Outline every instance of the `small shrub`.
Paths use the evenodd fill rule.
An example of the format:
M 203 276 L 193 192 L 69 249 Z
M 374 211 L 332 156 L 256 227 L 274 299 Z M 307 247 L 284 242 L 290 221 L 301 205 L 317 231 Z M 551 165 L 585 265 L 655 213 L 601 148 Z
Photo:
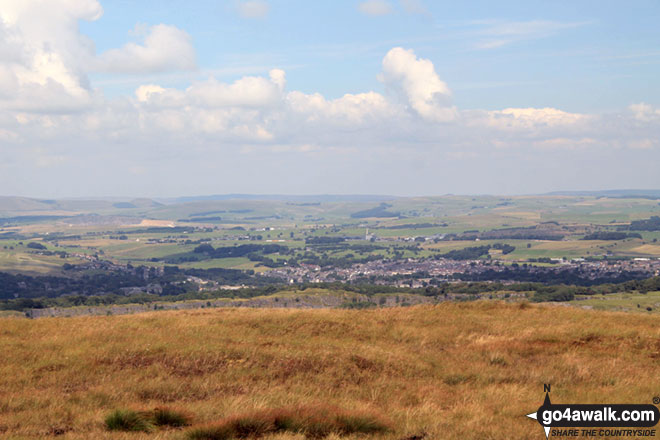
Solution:
M 106 417 L 105 422 L 106 428 L 111 431 L 137 431 L 148 432 L 152 430 L 153 426 L 143 414 L 132 410 L 116 410 Z
M 317 418 L 312 418 L 305 421 L 299 429 L 292 431 L 295 432 L 300 432 L 304 433 L 307 438 L 314 439 L 320 439 L 328 436 L 334 431 L 338 431 L 337 427 L 332 420 Z
M 192 424 L 192 417 L 186 413 L 168 408 L 162 407 L 154 409 L 151 415 L 151 418 L 155 426 L 180 427 L 188 426 Z
M 273 423 L 275 431 L 279 432 L 284 431 L 297 431 L 299 427 L 299 421 L 296 421 L 292 414 L 286 411 L 280 412 L 274 412 Z
M 106 429 L 113 431 L 136 431 L 149 432 L 158 427 L 170 427 L 177 428 L 191 425 L 192 420 L 191 416 L 183 412 L 163 407 L 158 407 L 151 411 L 116 410 L 106 417 L 105 421 Z
M 188 440 L 220 440 L 257 438 L 267 435 L 282 432 L 286 432 L 302 434 L 311 439 L 321 439 L 333 433 L 340 435 L 385 433 L 392 430 L 389 424 L 373 414 L 362 412 L 355 413 L 331 407 L 321 406 L 311 406 L 258 411 L 225 419 L 214 425 L 193 429 L 187 433 Z
M 400 440 L 422 440 L 426 439 L 427 435 L 427 433 L 425 432 L 421 432 L 423 433 L 415 434 L 403 438 Z
M 192 440 L 229 440 L 235 438 L 235 433 L 230 426 L 226 425 L 215 425 L 213 426 L 201 427 L 193 429 L 187 433 L 187 439 Z
M 273 421 L 270 417 L 264 417 L 259 414 L 256 414 L 252 416 L 240 417 L 230 422 L 231 425 L 238 438 L 259 437 L 275 431 L 275 427 Z

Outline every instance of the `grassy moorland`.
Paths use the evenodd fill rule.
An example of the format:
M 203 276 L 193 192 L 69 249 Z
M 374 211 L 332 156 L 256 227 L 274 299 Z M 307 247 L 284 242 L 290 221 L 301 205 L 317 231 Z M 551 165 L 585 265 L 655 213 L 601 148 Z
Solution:
M 424 439 L 542 439 L 542 429 L 523 415 L 535 411 L 542 402 L 544 382 L 552 384 L 552 398 L 555 403 L 649 403 L 660 391 L 660 317 L 646 314 L 598 312 L 566 307 L 500 303 L 491 301 L 370 310 L 210 309 L 99 317 L 32 319 L 5 318 L 0 321 L 0 437 L 15 439 L 57 436 L 64 439 L 170 439 L 203 438 L 203 434 L 275 414 L 305 417 L 305 411 L 324 411 L 346 425 L 347 414 L 367 414 L 393 429 L 371 434 L 331 434 L 327 439 L 367 438 L 397 440 L 427 434 Z M 191 417 L 192 427 L 152 429 L 148 432 L 127 433 L 107 430 L 106 418 L 119 427 L 127 414 L 149 414 L 163 406 Z M 267 434 L 264 439 L 305 439 L 305 424 L 297 431 Z

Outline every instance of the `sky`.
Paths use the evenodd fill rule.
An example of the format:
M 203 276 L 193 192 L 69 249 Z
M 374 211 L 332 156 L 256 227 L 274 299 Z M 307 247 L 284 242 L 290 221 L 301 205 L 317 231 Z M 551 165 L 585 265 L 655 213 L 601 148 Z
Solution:
M 267 194 L 384 194 L 405 196 L 455 194 L 527 194 L 554 191 L 660 187 L 660 2 L 651 1 L 501 1 L 359 0 L 353 1 L 243 0 L 0 0 L 0 194 L 50 198 L 115 196 L 148 197 L 238 193 Z

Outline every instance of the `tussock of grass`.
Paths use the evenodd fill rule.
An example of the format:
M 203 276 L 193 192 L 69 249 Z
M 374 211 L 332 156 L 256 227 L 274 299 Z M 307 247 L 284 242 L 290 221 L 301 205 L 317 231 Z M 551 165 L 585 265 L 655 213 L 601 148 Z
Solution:
M 451 374 L 453 375 L 446 376 L 443 380 L 444 383 L 451 386 L 471 382 L 475 380 L 476 376 L 472 374 Z
M 230 440 L 236 437 L 236 432 L 234 431 L 232 426 L 226 425 L 219 425 L 215 426 L 209 426 L 196 428 L 188 432 L 186 438 L 190 440 Z
M 106 429 L 113 431 L 136 431 L 149 432 L 153 429 L 153 425 L 148 420 L 142 413 L 130 410 L 116 410 L 106 417 L 105 422 Z
M 355 433 L 366 434 L 370 434 L 383 433 L 391 430 L 388 424 L 384 423 L 382 420 L 366 414 L 344 414 L 336 416 L 336 421 L 340 433 L 347 435 Z
M 163 407 L 158 407 L 151 411 L 116 410 L 106 417 L 105 421 L 106 429 L 113 431 L 136 431 L 149 432 L 158 427 L 167 427 L 178 428 L 191 425 L 192 417 L 188 414 L 184 412 Z
M 195 428 L 187 433 L 187 439 L 192 440 L 222 440 L 256 438 L 275 433 L 287 432 L 304 434 L 307 438 L 320 439 L 334 433 L 340 435 L 385 433 L 393 430 L 390 423 L 385 421 L 380 417 L 374 414 L 366 412 L 351 412 L 332 407 L 320 406 L 300 407 L 272 410 L 263 410 L 231 417 L 205 427 Z
M 173 427 L 175 428 L 188 426 L 192 424 L 192 416 L 182 411 L 164 407 L 159 407 L 154 409 L 151 415 L 152 422 L 155 426 L 164 427 Z

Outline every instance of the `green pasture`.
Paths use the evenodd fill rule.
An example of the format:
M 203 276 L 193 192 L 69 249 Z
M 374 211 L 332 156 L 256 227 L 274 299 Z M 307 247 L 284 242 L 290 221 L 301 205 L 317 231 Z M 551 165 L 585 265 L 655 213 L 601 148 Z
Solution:
M 120 262 L 134 262 L 156 266 L 164 263 L 149 260 L 189 254 L 199 243 L 183 244 L 187 241 L 207 240 L 214 247 L 248 244 L 277 244 L 292 248 L 298 257 L 309 249 L 318 255 L 340 258 L 352 253 L 357 259 L 371 255 L 394 256 L 394 251 L 403 252 L 404 258 L 436 255 L 463 248 L 501 243 L 515 246 L 515 252 L 505 255 L 493 251 L 491 258 L 505 262 L 524 261 L 535 258 L 574 258 L 606 255 L 616 257 L 660 257 L 660 231 L 642 232 L 643 239 L 630 239 L 615 241 L 584 241 L 576 234 L 563 241 L 505 240 L 414 242 L 406 239 L 477 230 L 482 232 L 494 229 L 535 226 L 552 220 L 569 227 L 580 225 L 581 232 L 597 229 L 613 231 L 632 220 L 660 214 L 659 200 L 576 196 L 449 196 L 395 198 L 388 200 L 386 210 L 401 216 L 378 218 L 353 218 L 350 214 L 378 207 L 380 201 L 324 201 L 316 203 L 289 202 L 281 200 L 218 200 L 177 203 L 156 203 L 147 199 L 132 200 L 133 208 L 119 208 L 109 201 L 52 201 L 47 203 L 23 198 L 6 199 L 0 206 L 0 217 L 66 214 L 93 214 L 169 221 L 173 224 L 196 226 L 196 231 L 187 233 L 170 231 L 148 232 L 148 228 L 115 224 L 78 224 L 55 220 L 48 222 L 37 220 L 32 224 L 17 220 L 17 225 L 0 225 L 0 232 L 20 233 L 25 236 L 23 247 L 17 244 L 18 240 L 0 238 L 0 270 L 46 273 L 59 270 L 64 263 L 75 263 L 75 259 L 41 256 L 28 252 L 24 247 L 29 241 L 39 241 L 51 250 L 72 253 L 100 253 L 101 257 Z M 321 246 L 307 246 L 305 238 L 339 236 L 364 237 L 366 229 L 378 238 L 390 239 L 373 243 L 362 240 L 345 242 L 345 246 L 373 244 L 385 248 L 361 252 L 355 249 L 325 249 Z M 240 258 L 181 263 L 183 267 L 213 267 L 254 268 L 255 262 Z M 207 216 L 222 219 L 209 225 L 184 221 Z M 61 240 L 59 248 L 44 239 L 77 235 L 81 237 Z M 177 243 L 146 243 L 150 240 L 176 239 Z M 262 240 L 237 240 L 245 235 Z M 272 259 L 291 258 L 287 256 L 268 255 Z M 414 226 L 423 224 L 434 225 L 420 229 Z M 126 232 L 127 240 L 115 239 Z M 407 248 L 420 246 L 417 252 Z M 405 226 L 400 229 L 390 229 L 394 226 Z M 13 245 L 15 250 L 2 249 Z M 230 229 L 239 225 L 243 230 Z
M 578 297 L 569 303 L 575 306 L 592 308 L 597 310 L 637 312 L 646 313 L 660 313 L 660 292 L 649 292 L 645 294 L 639 293 L 616 293 L 603 295 L 583 296 Z M 651 307 L 651 310 L 646 310 Z

